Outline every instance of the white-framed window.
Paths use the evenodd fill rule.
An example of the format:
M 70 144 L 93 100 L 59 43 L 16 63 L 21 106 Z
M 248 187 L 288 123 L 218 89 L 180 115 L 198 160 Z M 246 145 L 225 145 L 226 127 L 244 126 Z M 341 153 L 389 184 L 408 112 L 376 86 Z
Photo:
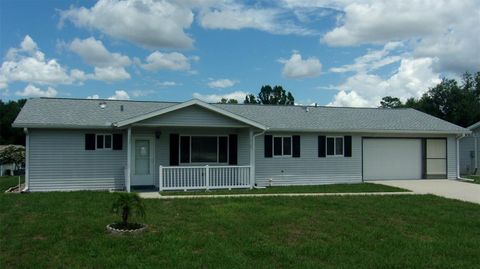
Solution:
M 96 134 L 96 149 L 112 149 L 112 135 L 110 134 Z
M 344 137 L 342 136 L 329 136 L 327 137 L 326 138 L 326 155 L 329 156 L 344 156 Z
M 273 156 L 276 157 L 288 156 L 292 156 L 292 137 L 290 136 L 273 136 L 272 143 L 274 144 L 272 145 L 273 151 Z
M 180 135 L 179 152 L 180 163 L 217 163 L 228 164 L 228 136 L 218 135 L 194 135 L 190 136 L 186 135 Z

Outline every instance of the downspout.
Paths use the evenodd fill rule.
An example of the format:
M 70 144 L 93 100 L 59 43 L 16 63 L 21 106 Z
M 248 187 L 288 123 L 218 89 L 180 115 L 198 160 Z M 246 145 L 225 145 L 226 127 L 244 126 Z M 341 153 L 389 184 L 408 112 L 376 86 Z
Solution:
M 459 147 L 460 145 L 459 141 L 467 135 L 465 134 L 460 135 L 462 136 L 457 137 L 456 142 L 456 161 L 457 175 L 457 179 L 460 180 L 470 181 L 472 180 L 468 179 L 460 177 L 460 151 Z
M 28 192 L 29 190 L 29 155 L 30 148 L 29 137 L 29 133 L 27 128 L 24 128 L 25 137 L 26 141 L 25 154 L 25 186 L 23 190 L 20 192 Z
M 251 160 L 251 171 L 252 169 L 251 176 L 251 181 L 252 188 L 255 184 L 255 173 L 256 175 L 255 166 L 256 160 L 255 156 L 256 152 L 256 146 L 255 148 L 256 142 L 256 137 L 257 137 L 264 134 L 268 129 L 268 128 L 257 134 L 253 134 L 252 139 L 252 150 L 251 155 L 252 153 L 251 159 L 253 162 Z
M 478 148 L 478 144 L 477 139 L 478 141 L 478 137 L 477 135 L 473 135 L 474 139 L 474 146 L 475 162 L 475 166 L 474 173 L 478 173 L 478 154 L 479 150 Z

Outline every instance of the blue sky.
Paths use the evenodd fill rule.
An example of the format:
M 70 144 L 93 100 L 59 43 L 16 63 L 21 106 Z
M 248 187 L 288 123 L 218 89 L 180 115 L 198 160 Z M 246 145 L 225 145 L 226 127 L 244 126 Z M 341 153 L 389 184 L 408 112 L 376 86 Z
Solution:
M 357 3 L 342 0 L 262 1 L 157 1 L 149 0 L 127 1 L 22 1 L 0 1 L 0 51 L 2 64 L 0 71 L 0 95 L 3 100 L 42 96 L 182 101 L 194 98 L 215 102 L 224 97 L 242 99 L 248 93 L 257 93 L 263 84 L 280 85 L 294 94 L 297 103 L 344 106 L 377 106 L 382 96 L 391 95 L 402 98 L 417 97 L 441 80 L 442 76 L 457 77 L 465 71 L 475 72 L 480 70 L 480 9 L 477 1 L 364 1 Z

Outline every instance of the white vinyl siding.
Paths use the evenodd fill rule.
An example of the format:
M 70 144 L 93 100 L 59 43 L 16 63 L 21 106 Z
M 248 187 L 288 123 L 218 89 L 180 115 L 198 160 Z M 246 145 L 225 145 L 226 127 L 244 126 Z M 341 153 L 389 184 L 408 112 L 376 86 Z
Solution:
M 29 148 L 29 190 L 34 191 L 65 190 L 91 190 L 120 189 L 124 187 L 124 168 L 126 165 L 126 134 L 123 134 L 123 150 L 85 150 L 85 133 L 101 133 L 94 130 L 51 130 L 29 129 L 29 135 L 30 139 Z
M 181 109 L 148 119 L 135 124 L 133 125 L 143 126 L 174 126 L 197 127 L 247 127 L 246 124 L 226 116 L 221 115 L 217 113 L 198 106 L 190 106 Z
M 478 129 L 473 130 L 472 134 L 468 136 L 461 139 L 460 142 L 460 170 L 462 175 L 471 174 L 475 172 L 475 168 L 477 167 L 477 174 L 480 174 L 480 127 L 476 128 Z M 475 149 L 475 144 L 477 145 Z M 475 154 L 477 156 L 475 159 Z M 475 142 L 476 139 L 476 143 Z
M 260 186 L 268 186 L 270 183 L 275 186 L 286 185 L 310 185 L 340 183 L 358 183 L 362 181 L 361 174 L 361 136 L 352 136 L 352 157 L 344 158 L 318 158 L 318 133 L 295 133 L 286 134 L 284 133 L 270 133 L 273 137 L 280 136 L 300 135 L 300 150 L 301 150 L 299 158 L 264 158 L 264 135 L 256 137 L 256 183 Z M 343 136 L 343 134 L 331 134 L 334 136 Z

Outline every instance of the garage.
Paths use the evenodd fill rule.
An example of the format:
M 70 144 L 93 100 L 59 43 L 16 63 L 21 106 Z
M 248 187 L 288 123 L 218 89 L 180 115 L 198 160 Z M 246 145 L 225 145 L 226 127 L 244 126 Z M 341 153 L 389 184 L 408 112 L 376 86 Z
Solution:
M 363 174 L 364 180 L 408 179 L 418 179 L 422 178 L 422 143 L 421 139 L 369 139 L 363 138 Z
M 447 172 L 447 162 L 446 139 L 442 138 L 363 138 L 363 176 L 364 180 L 383 180 L 406 179 L 439 178 L 446 178 Z

